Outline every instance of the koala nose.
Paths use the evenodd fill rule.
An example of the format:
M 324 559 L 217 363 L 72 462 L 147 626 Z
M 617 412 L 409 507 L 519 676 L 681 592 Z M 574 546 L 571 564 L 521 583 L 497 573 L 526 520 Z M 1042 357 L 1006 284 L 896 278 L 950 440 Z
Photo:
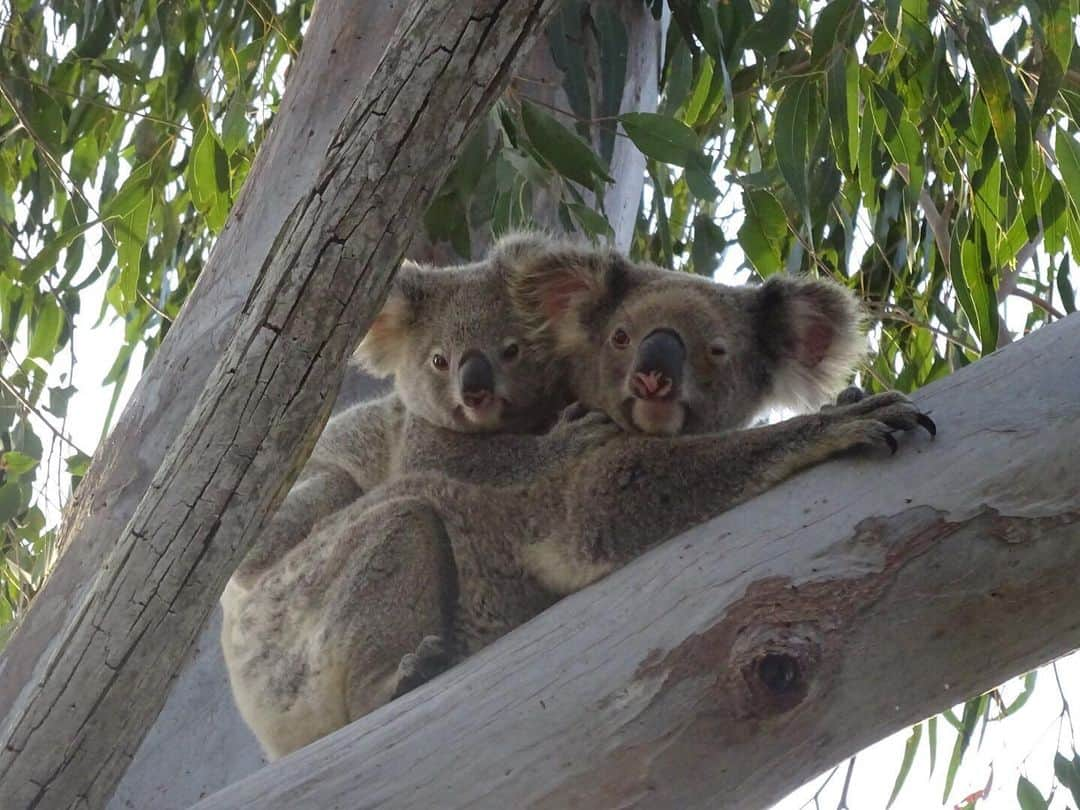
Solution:
M 675 331 L 668 329 L 656 329 L 644 338 L 638 348 L 636 361 L 630 384 L 632 393 L 639 399 L 648 400 L 658 400 L 670 398 L 676 395 L 681 384 L 686 352 L 682 339 Z
M 464 404 L 471 409 L 482 406 L 494 393 L 494 370 L 486 356 L 479 351 L 474 350 L 464 353 L 459 369 L 459 380 Z

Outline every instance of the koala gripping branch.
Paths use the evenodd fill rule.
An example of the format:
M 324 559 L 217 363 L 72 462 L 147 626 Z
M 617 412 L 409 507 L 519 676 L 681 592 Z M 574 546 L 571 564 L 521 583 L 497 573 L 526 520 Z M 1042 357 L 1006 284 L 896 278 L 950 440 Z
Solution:
M 1080 380 L 1080 316 L 1070 316 L 919 392 L 915 399 L 939 426 L 937 438 L 904 437 L 895 458 L 885 452 L 840 459 L 811 470 L 668 543 L 551 609 L 438 679 L 197 805 L 198 809 L 374 806 L 382 808 L 649 808 L 765 808 L 808 779 L 874 741 L 1080 645 Z
M 516 65 L 538 36 L 556 5 L 555 0 L 412 0 L 373 77 L 344 119 L 315 186 L 287 221 L 246 302 L 235 335 L 124 532 L 115 545 L 49 661 L 38 666 L 5 720 L 0 758 L 0 794 L 4 808 L 103 807 L 164 700 L 167 686 L 231 573 L 293 477 L 324 422 L 342 373 L 344 358 L 361 337 L 379 307 L 412 233 L 466 138 L 505 87 Z M 275 127 L 305 126 L 303 121 L 281 119 Z

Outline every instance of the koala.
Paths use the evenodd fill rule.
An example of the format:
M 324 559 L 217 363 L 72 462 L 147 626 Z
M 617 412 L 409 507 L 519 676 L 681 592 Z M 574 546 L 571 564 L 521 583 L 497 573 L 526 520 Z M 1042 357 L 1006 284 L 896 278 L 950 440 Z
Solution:
M 271 634 L 281 611 L 262 596 L 284 577 L 291 562 L 290 551 L 307 540 L 317 526 L 382 483 L 411 472 L 432 471 L 477 482 L 508 483 L 534 473 L 540 463 L 534 445 L 513 437 L 548 428 L 567 403 L 566 377 L 548 351 L 528 334 L 528 324 L 518 318 L 509 293 L 509 269 L 550 245 L 545 237 L 524 233 L 501 239 L 484 262 L 461 267 L 438 269 L 407 263 L 397 273 L 385 304 L 356 351 L 360 363 L 376 376 L 394 376 L 394 392 L 381 399 L 357 404 L 330 419 L 300 476 L 229 582 L 221 600 L 224 611 L 223 648 L 239 705 L 245 717 L 253 712 L 247 673 L 258 669 L 265 650 L 253 628 Z M 558 452 L 549 441 L 544 454 L 551 461 L 572 450 L 572 436 Z M 318 536 L 305 546 L 318 545 Z
M 532 466 L 532 459 L 520 455 L 531 448 L 526 444 L 481 451 L 497 434 L 535 433 L 549 427 L 568 402 L 565 374 L 556 369 L 549 352 L 527 334 L 529 326 L 518 318 L 510 297 L 509 268 L 524 258 L 549 248 L 546 238 L 522 232 L 499 241 L 486 261 L 454 268 L 422 267 L 407 261 L 396 275 L 385 303 L 355 353 L 359 364 L 376 377 L 394 377 L 394 392 L 380 399 L 356 404 L 330 419 L 293 488 L 234 576 L 238 583 L 254 580 L 273 565 L 319 521 L 390 479 L 414 471 L 436 471 L 474 481 L 508 482 Z
M 401 476 L 336 513 L 285 557 L 278 577 L 267 583 L 251 656 L 259 665 L 246 717 L 270 756 L 281 756 L 383 705 L 660 542 L 835 454 L 866 445 L 896 446 L 891 431 L 933 425 L 900 395 L 886 394 L 762 428 L 743 429 L 757 413 L 771 406 L 815 407 L 842 385 L 862 351 L 858 308 L 848 290 L 830 283 L 783 277 L 756 287 L 729 287 L 631 262 L 616 253 L 553 243 L 545 251 L 519 256 L 509 275 L 509 292 L 530 340 L 559 363 L 580 406 L 596 414 L 557 425 L 547 436 L 493 436 L 535 463 L 520 480 L 478 481 L 429 472 Z

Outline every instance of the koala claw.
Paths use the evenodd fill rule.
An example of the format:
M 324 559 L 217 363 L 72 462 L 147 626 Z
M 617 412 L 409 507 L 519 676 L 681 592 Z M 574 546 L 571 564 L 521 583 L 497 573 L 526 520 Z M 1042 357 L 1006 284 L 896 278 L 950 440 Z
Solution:
M 398 667 L 398 681 L 393 697 L 398 697 L 420 686 L 448 669 L 451 663 L 451 656 L 443 639 L 438 636 L 425 636 L 414 652 L 403 656 Z
M 563 409 L 558 418 L 558 424 L 560 425 L 581 420 L 592 412 L 585 406 L 581 402 L 575 401 Z
M 852 401 L 842 393 L 841 399 L 847 399 L 848 404 L 833 406 L 823 409 L 827 419 L 837 427 L 837 439 L 841 446 L 853 447 L 874 445 L 887 447 L 892 455 L 900 448 L 894 433 L 898 431 L 910 431 L 919 426 L 932 436 L 936 436 L 936 425 L 930 417 L 922 412 L 904 395 L 894 391 L 856 399 Z

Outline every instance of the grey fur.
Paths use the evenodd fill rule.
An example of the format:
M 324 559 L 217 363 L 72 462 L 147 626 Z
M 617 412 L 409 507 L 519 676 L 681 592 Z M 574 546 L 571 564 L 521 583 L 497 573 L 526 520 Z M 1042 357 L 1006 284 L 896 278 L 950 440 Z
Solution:
M 849 292 L 833 284 L 785 278 L 758 287 L 732 288 L 631 263 L 616 254 L 554 243 L 546 251 L 519 255 L 510 280 L 514 299 L 535 340 L 565 365 L 575 395 L 600 414 L 561 423 L 547 436 L 498 436 L 477 448 L 486 466 L 502 458 L 528 459 L 531 467 L 503 480 L 427 472 L 399 478 L 336 513 L 275 563 L 272 575 L 263 578 L 241 626 L 252 674 L 246 716 L 272 757 L 286 753 L 370 711 L 531 618 L 561 597 L 598 579 L 651 546 L 839 452 L 891 441 L 891 430 L 910 430 L 923 418 L 905 398 L 890 393 L 762 428 L 739 430 L 767 405 L 814 406 L 841 386 L 860 353 L 859 312 Z M 642 339 L 658 329 L 676 331 L 687 351 L 680 386 L 668 400 L 639 404 L 629 389 L 634 357 Z M 626 345 L 614 345 L 614 329 L 625 333 Z M 635 434 L 695 434 L 661 438 Z

